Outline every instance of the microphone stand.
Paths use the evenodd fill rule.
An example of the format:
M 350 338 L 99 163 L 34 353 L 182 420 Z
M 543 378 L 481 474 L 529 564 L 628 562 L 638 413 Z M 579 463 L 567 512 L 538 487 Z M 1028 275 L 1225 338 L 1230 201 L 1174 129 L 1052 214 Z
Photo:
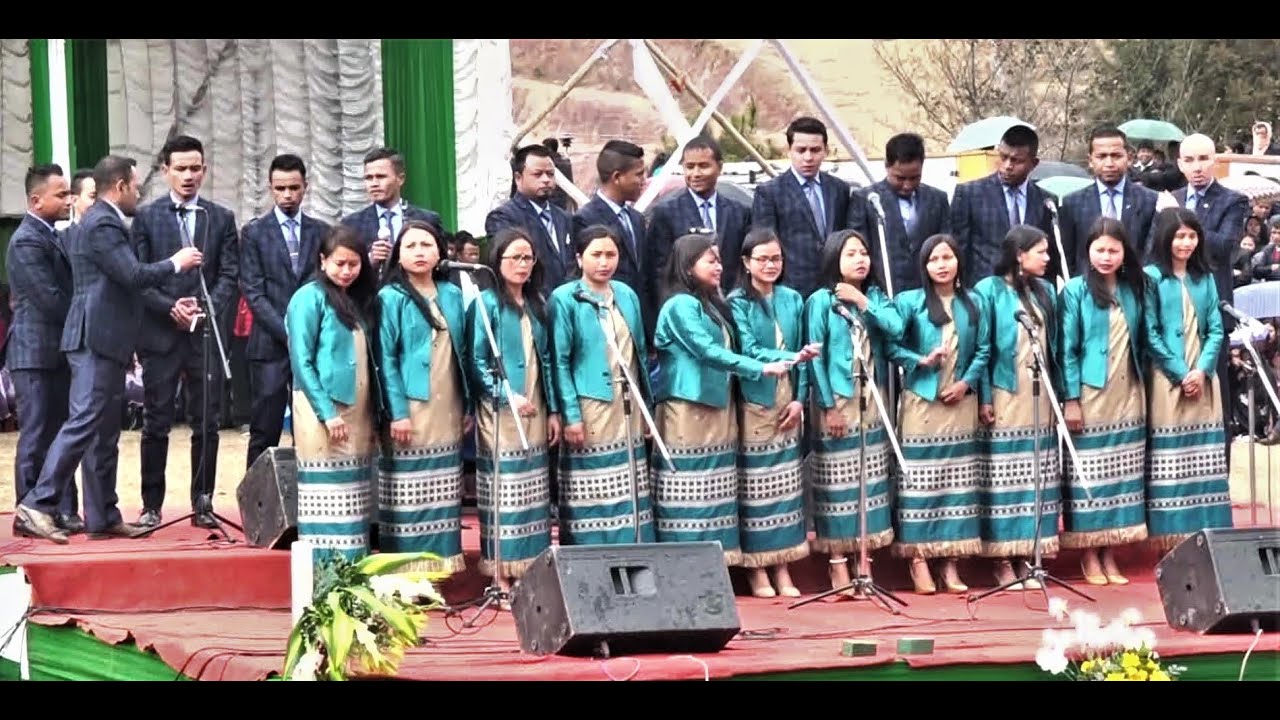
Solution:
M 870 197 L 874 198 L 872 204 L 875 210 L 879 241 L 879 248 L 882 260 L 886 293 L 891 301 L 895 297 L 892 275 L 892 265 L 888 254 L 885 217 L 879 195 L 873 193 Z M 901 378 L 901 370 L 891 365 L 893 377 L 887 379 L 886 387 L 888 398 L 887 403 L 890 408 L 897 408 L 897 386 Z M 896 421 L 896 417 L 884 417 L 883 419 L 887 427 Z
M 1248 437 L 1251 519 L 1251 525 L 1257 526 L 1257 501 L 1256 470 L 1254 449 L 1256 425 L 1255 381 L 1260 375 L 1265 392 L 1277 414 L 1280 415 L 1280 401 L 1264 369 L 1265 364 L 1254 346 L 1252 333 L 1247 331 L 1252 329 L 1249 324 L 1241 323 L 1237 336 L 1253 361 L 1241 363 L 1247 387 Z M 1268 518 L 1270 523 L 1275 507 L 1271 501 L 1271 483 L 1268 481 Z
M 201 438 L 201 456 L 196 471 L 197 476 L 209 469 L 204 466 L 209 436 L 209 400 L 212 382 L 211 359 L 211 345 L 216 344 L 221 362 L 224 380 L 231 381 L 231 372 L 213 303 L 209 294 L 203 266 L 195 269 L 199 281 L 201 294 L 198 300 L 202 305 L 200 314 L 195 317 L 190 331 L 194 331 L 195 323 L 201 321 L 202 343 L 202 426 L 199 431 Z M 211 495 L 207 507 L 198 508 L 189 513 L 165 523 L 147 529 L 139 535 L 145 536 L 188 519 L 192 519 L 202 510 L 212 518 L 217 530 L 226 542 L 232 543 L 237 542 L 230 537 L 223 525 L 228 525 L 243 533 L 242 527 L 214 511 Z M 202 247 L 207 247 L 208 215 L 206 209 L 200 206 L 190 207 L 179 205 L 174 210 L 181 218 L 178 223 L 183 247 L 194 247 L 193 240 L 188 233 L 185 221 L 186 212 L 193 211 L 206 213 L 206 221 Z
M 1051 405 L 1057 411 L 1057 399 L 1050 383 L 1042 383 L 1042 373 L 1047 364 L 1042 354 L 1036 331 L 1026 323 L 1025 328 L 1030 336 L 1033 357 L 1030 365 L 1033 393 L 1033 475 L 1035 488 L 1033 552 L 1032 561 L 1026 567 L 1025 574 L 1003 585 L 967 598 L 967 604 L 973 604 L 989 596 L 1017 585 L 1021 586 L 1026 580 L 1036 579 L 1048 608 L 1049 598 L 1047 583 L 1051 582 L 1091 602 L 1096 602 L 1093 598 L 1047 572 L 1042 565 L 1042 531 L 1043 486 L 1040 459 L 1041 419 L 1040 412 L 1042 384 L 1047 388 Z M 1067 439 L 1066 444 L 1070 448 L 1078 471 L 1080 466 L 1072 443 Z M 1088 494 L 1087 486 L 1082 485 L 1091 502 L 1093 497 Z M 1060 430 L 1060 437 L 1065 436 L 1065 432 Z
M 628 463 L 633 511 L 634 544 L 641 544 L 641 534 L 638 480 L 639 474 L 634 455 L 635 442 L 632 427 L 632 402 L 634 398 L 641 411 L 641 415 L 660 453 L 672 472 L 676 470 L 667 448 L 660 435 L 643 397 L 639 397 L 636 383 L 623 359 L 623 355 L 617 342 L 615 330 L 611 316 L 595 301 L 577 294 L 577 297 L 593 305 L 596 309 L 602 332 L 611 351 L 615 365 L 619 371 L 618 383 L 622 385 L 622 394 L 626 433 Z M 606 316 L 609 321 L 606 325 Z
M 501 589 L 499 579 L 502 575 L 501 529 L 501 472 L 500 468 L 501 412 L 500 393 L 504 394 L 523 450 L 527 453 L 530 449 L 528 440 L 514 403 L 514 395 L 505 371 L 504 361 L 482 298 L 477 297 L 475 301 L 493 358 L 489 368 L 496 392 L 490 398 L 494 424 L 493 440 L 490 450 L 492 466 L 492 477 L 490 485 L 492 508 L 492 532 L 494 572 L 491 581 L 480 596 L 447 610 L 446 616 L 459 616 L 461 609 L 479 606 L 475 615 L 463 623 L 462 627 L 469 629 L 474 627 L 477 619 L 492 605 L 510 600 L 510 593 Z M 500 280 L 490 267 L 482 266 L 494 276 L 495 288 Z M 499 306 L 499 322 L 501 313 Z
M 865 414 L 868 408 L 866 390 L 869 389 L 884 422 L 886 433 L 896 454 L 904 475 L 908 472 L 894 429 L 888 422 L 885 407 L 875 382 L 867 382 L 867 359 L 861 350 L 862 340 L 867 329 L 852 315 L 846 312 L 838 314 L 849 324 L 850 338 L 855 355 L 853 371 L 854 387 L 859 403 L 858 429 L 859 437 L 859 460 L 858 464 L 859 482 L 859 557 L 856 575 L 850 583 L 792 604 L 787 609 L 792 609 L 850 589 L 855 589 L 855 595 L 874 602 L 883 609 L 895 615 L 901 612 L 888 601 L 892 601 L 905 607 L 907 603 L 875 582 L 870 573 L 867 520 L 867 487 Z

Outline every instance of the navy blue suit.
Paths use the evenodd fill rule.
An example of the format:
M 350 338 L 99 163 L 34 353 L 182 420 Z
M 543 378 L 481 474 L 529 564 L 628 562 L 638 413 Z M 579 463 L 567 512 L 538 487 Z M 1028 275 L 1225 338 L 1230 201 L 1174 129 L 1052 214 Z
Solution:
M 381 215 L 386 209 L 372 203 L 363 208 L 340 219 L 340 224 L 355 229 L 365 244 L 366 251 L 365 256 L 368 261 L 368 250 L 377 239 L 378 230 L 386 224 Z M 400 225 L 411 220 L 419 220 L 429 223 L 445 232 L 440 215 L 434 211 L 418 208 L 401 199 L 401 212 Z M 374 266 L 374 269 L 380 271 L 380 266 Z M 394 242 L 395 236 L 390 240 Z
M 273 208 L 268 213 L 249 222 L 242 230 L 240 287 L 254 317 L 246 351 L 249 363 L 252 406 L 247 461 L 249 467 L 265 449 L 278 445 L 282 431 L 284 411 L 288 403 L 292 378 L 284 318 L 290 300 L 297 289 L 311 280 L 317 271 L 322 240 L 332 227 L 326 223 L 300 212 L 296 218 L 300 221 L 298 272 L 294 272 L 283 229 Z
M 634 248 L 630 243 L 621 221 L 611 207 L 598 194 L 585 203 L 572 218 L 572 233 L 575 238 L 580 232 L 593 225 L 602 225 L 610 227 L 622 238 L 623 246 L 620 250 L 619 263 L 613 279 L 628 285 L 636 292 L 640 300 L 647 335 L 652 335 L 657 313 L 658 277 L 653 265 L 654 257 L 647 236 L 646 222 L 644 216 L 629 205 L 624 208 L 634 233 Z
M 60 346 L 71 367 L 69 418 L 55 437 L 35 488 L 24 497 L 21 504 L 51 515 L 76 466 L 93 446 L 92 472 L 83 477 L 86 531 L 100 532 L 121 523 L 115 490 L 125 370 L 131 360 L 140 330 L 143 306 L 139 290 L 160 285 L 175 275 L 175 267 L 168 258 L 150 264 L 139 263 L 122 218 L 111 204 L 100 198 L 84 215 L 80 224 L 69 228 L 66 245 L 72 268 L 73 292 Z
M 1094 183 L 1065 195 L 1059 213 L 1059 219 L 1064 251 L 1072 261 L 1069 268 L 1073 276 L 1084 275 L 1089 267 L 1087 238 L 1094 223 L 1103 215 L 1102 204 L 1109 199 L 1099 193 L 1098 182 Z M 1158 193 L 1126 179 L 1123 194 L 1116 201 L 1129 242 L 1141 261 L 1148 256 Z
M 899 203 L 898 196 L 886 181 L 882 180 L 868 187 L 855 191 L 850 198 L 847 223 L 847 228 L 858 232 L 867 239 L 874 261 L 891 280 L 894 294 L 922 287 L 920 273 L 919 252 L 925 240 L 936 234 L 951 234 L 950 204 L 946 194 L 940 190 L 924 184 L 919 185 L 914 194 L 914 227 L 908 232 Z M 880 255 L 879 223 L 874 209 L 867 198 L 873 191 L 879 195 L 885 216 L 886 247 L 889 254 L 887 262 Z
M 690 229 L 704 226 L 700 208 L 687 188 L 664 199 L 653 207 L 647 235 L 652 263 L 651 277 L 655 278 L 655 289 L 662 274 L 675 240 L 688 233 Z M 742 269 L 741 250 L 745 236 L 751 225 L 751 209 L 720 194 L 716 194 L 714 207 L 716 215 L 714 219 L 723 269 L 721 281 L 722 290 L 727 294 L 735 285 L 738 272 Z
M 185 388 L 191 429 L 191 467 L 190 498 L 194 509 L 200 496 L 212 496 L 215 484 L 222 398 L 226 381 L 215 340 L 211 336 L 206 365 L 202 328 L 194 332 L 178 328 L 168 314 L 178 298 L 195 297 L 203 305 L 200 276 L 202 272 L 213 306 L 213 321 L 218 322 L 225 349 L 230 352 L 225 328 L 238 300 L 239 241 L 235 216 L 229 209 L 200 197 L 197 202 L 204 212 L 190 211 L 194 216 L 194 231 L 188 239 L 173 208 L 174 202 L 168 193 L 139 209 L 132 226 L 133 240 L 142 263 L 169 257 L 190 242 L 203 253 L 202 267 L 173 275 L 161 285 L 142 290 L 145 311 L 138 350 L 143 372 L 144 418 L 141 445 L 141 488 L 144 510 L 161 511 L 165 495 L 166 471 L 170 431 L 175 419 L 175 404 L 180 384 Z M 208 381 L 208 397 L 204 398 L 206 377 Z
M 11 237 L 6 254 L 14 311 L 0 362 L 10 370 L 16 396 L 19 431 L 15 461 L 16 499 L 20 501 L 35 486 L 53 440 L 67 417 L 70 369 L 59 347 L 73 289 L 70 263 L 64 250 L 62 238 L 44 221 L 27 212 Z M 78 491 L 73 477 L 58 502 L 60 514 L 75 515 L 78 507 Z
M 528 234 L 534 246 L 534 251 L 542 268 L 544 284 L 538 291 L 548 300 L 553 290 L 575 274 L 576 268 L 576 256 L 573 249 L 571 217 L 561 208 L 549 202 L 547 206 L 557 237 L 552 240 L 530 201 L 517 194 L 510 200 L 489 212 L 485 220 L 485 234 L 491 238 L 502 229 L 519 228 Z
M 825 172 L 819 172 L 826 226 L 819 228 L 816 224 L 814 213 L 793 168 L 756 187 L 751 213 L 752 227 L 773 228 L 780 237 L 786 257 L 783 276 L 780 281 L 798 291 L 806 298 L 818 288 L 821 269 L 822 248 L 831 233 L 845 229 L 848 217 L 850 187 L 846 182 Z
M 996 172 L 986 177 L 959 184 L 952 195 L 951 218 L 952 233 L 965 253 L 965 284 L 972 287 L 979 281 L 994 274 L 994 269 L 1000 258 L 1004 240 L 1011 227 L 1004 186 Z M 1061 264 L 1054 237 L 1052 216 L 1044 204 L 1048 195 L 1033 182 L 1028 181 L 1026 185 L 1025 212 L 1022 216 L 1022 224 L 1035 226 L 1045 232 L 1049 239 L 1050 262 L 1044 278 L 1051 283 L 1060 273 Z

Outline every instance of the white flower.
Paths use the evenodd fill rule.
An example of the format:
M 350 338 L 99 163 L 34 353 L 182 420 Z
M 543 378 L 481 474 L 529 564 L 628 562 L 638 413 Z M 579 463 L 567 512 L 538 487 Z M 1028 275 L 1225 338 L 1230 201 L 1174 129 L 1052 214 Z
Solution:
M 1140 611 L 1135 608 L 1128 608 L 1121 612 L 1120 619 L 1125 623 L 1129 625 L 1136 625 L 1142 622 L 1142 616 Z
M 425 598 L 443 603 L 443 599 L 438 593 L 430 581 L 424 578 L 416 582 L 408 583 L 405 590 L 408 594 L 402 593 L 402 597 L 407 601 L 411 601 L 418 598 Z
M 384 601 L 389 601 L 402 584 L 399 578 L 392 575 L 375 575 L 368 578 L 369 585 L 376 597 Z
M 380 654 L 375 634 L 371 631 L 367 625 L 361 623 L 356 628 L 355 633 L 356 639 L 365 649 L 368 654 L 372 656 L 376 656 Z
M 323 658 L 316 650 L 309 650 L 298 659 L 291 675 L 290 680 L 297 681 L 316 681 L 316 675 Z
M 1045 629 L 1042 633 L 1042 649 L 1050 649 L 1059 652 L 1064 652 L 1071 647 L 1076 638 L 1074 632 L 1070 630 L 1064 630 L 1060 631 L 1051 629 Z
M 1065 599 L 1058 597 L 1053 597 L 1049 599 L 1048 610 L 1048 614 L 1056 620 L 1063 621 L 1068 617 L 1068 605 Z
M 1035 658 L 1037 665 L 1043 670 L 1055 675 L 1064 672 L 1068 666 L 1069 662 L 1061 648 L 1053 647 L 1044 647 L 1037 651 Z

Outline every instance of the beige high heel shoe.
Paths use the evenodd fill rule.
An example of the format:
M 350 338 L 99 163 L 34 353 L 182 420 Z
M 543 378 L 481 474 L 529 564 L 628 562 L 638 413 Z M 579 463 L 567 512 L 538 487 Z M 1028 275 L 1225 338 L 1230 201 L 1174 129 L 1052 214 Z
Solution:
M 919 557 L 916 557 L 911 559 L 910 572 L 916 594 L 925 595 L 931 595 L 937 592 L 927 560 Z

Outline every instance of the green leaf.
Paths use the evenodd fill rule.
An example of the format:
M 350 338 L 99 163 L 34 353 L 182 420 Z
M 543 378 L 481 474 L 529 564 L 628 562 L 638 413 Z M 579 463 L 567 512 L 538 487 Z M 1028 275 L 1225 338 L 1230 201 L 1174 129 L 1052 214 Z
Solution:
M 437 555 L 430 553 L 379 553 L 366 556 L 356 564 L 356 569 L 361 573 L 368 576 L 385 574 L 397 568 L 414 561 L 438 561 L 442 559 Z
M 296 665 L 302 654 L 304 643 L 303 623 L 300 621 L 291 632 L 288 643 L 283 674 L 285 679 L 289 679 Z
M 413 645 L 418 644 L 420 626 L 411 619 L 408 614 L 393 607 L 383 602 L 378 598 L 366 587 L 359 586 L 347 588 L 347 592 L 372 608 L 379 614 L 390 627 L 395 634 L 408 644 Z
M 329 653 L 329 668 L 331 677 L 336 673 L 342 677 L 354 638 L 357 622 L 340 607 L 340 594 L 336 592 L 331 594 L 326 598 L 326 602 L 333 612 L 333 620 L 327 628 L 330 632 Z

